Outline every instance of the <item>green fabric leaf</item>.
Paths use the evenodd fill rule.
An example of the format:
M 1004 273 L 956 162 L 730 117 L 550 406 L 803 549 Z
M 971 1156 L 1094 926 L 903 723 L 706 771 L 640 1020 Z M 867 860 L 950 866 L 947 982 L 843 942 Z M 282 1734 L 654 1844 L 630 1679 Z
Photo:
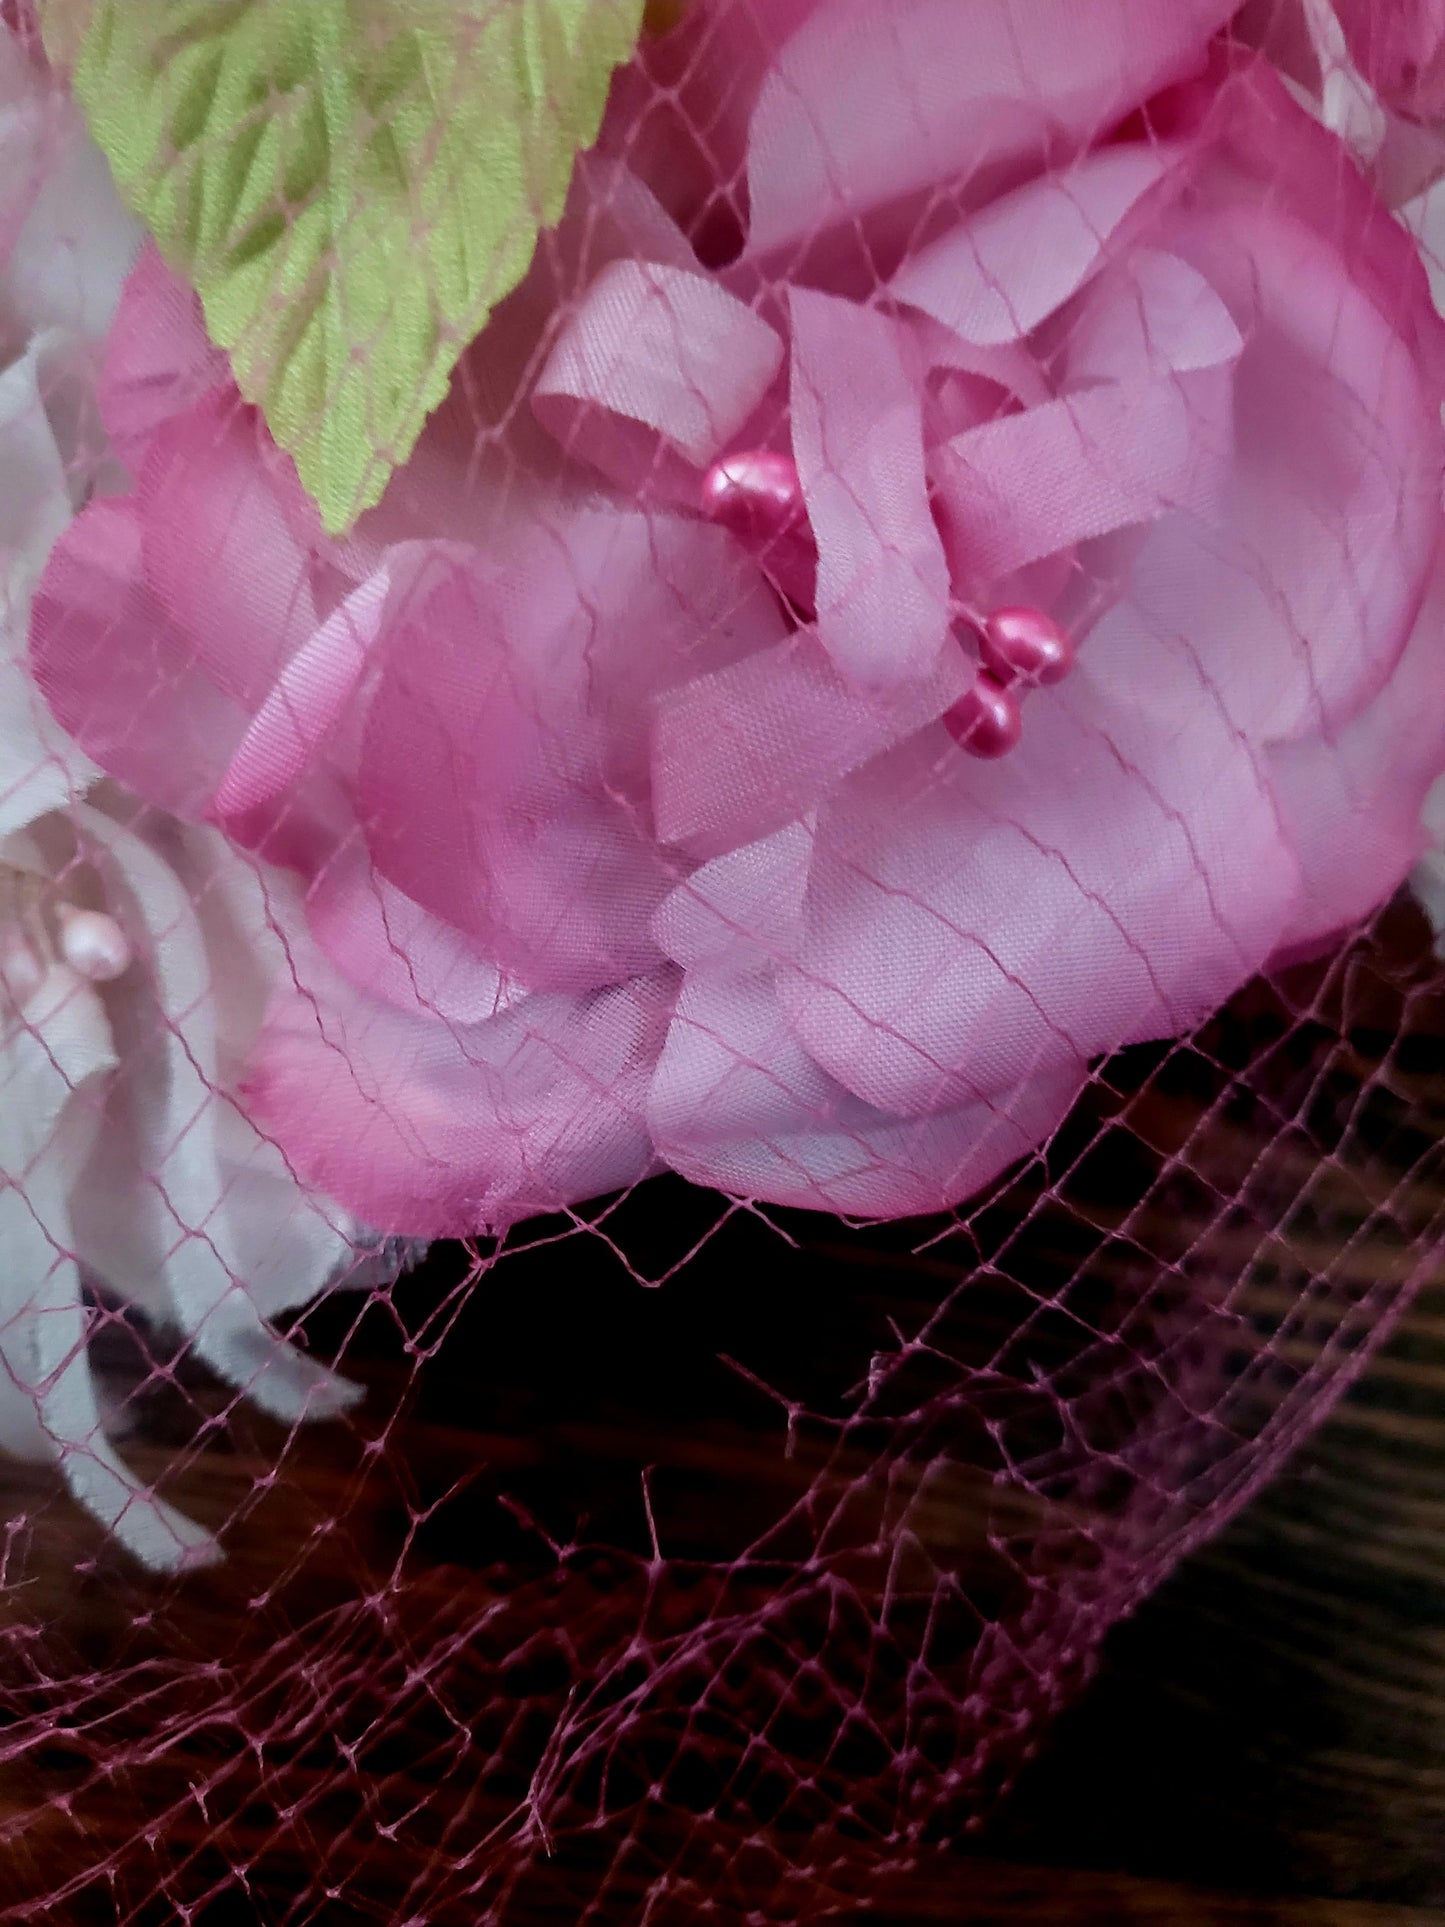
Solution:
M 41 0 L 42 23 L 52 54 L 73 69 L 73 86 L 124 195 L 153 231 L 166 258 L 198 288 L 212 338 L 229 353 L 242 394 L 261 407 L 278 444 L 290 451 L 331 532 L 340 532 L 380 498 L 392 469 L 408 457 L 461 352 L 529 267 L 539 230 L 561 217 L 576 154 L 596 138 L 614 66 L 630 57 L 640 30 L 644 0 Z

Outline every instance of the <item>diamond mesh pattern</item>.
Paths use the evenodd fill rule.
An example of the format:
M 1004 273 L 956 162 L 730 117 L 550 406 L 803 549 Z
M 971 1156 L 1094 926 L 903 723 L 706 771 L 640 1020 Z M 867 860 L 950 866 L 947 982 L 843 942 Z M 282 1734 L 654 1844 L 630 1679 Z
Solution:
M 1429 66 L 1317 9 L 1097 0 L 1086 47 L 1023 0 L 789 0 L 652 9 L 562 221 L 461 364 L 413 459 L 350 536 L 328 538 L 201 328 L 190 293 L 122 213 L 23 6 L 0 7 L 0 1107 L 0 1880 L 17 1921 L 806 1922 L 865 1906 L 886 1876 L 978 1832 L 1117 1621 L 1257 1490 L 1354 1375 L 1438 1258 L 1440 975 L 1427 918 L 1404 888 L 1445 744 L 1437 650 L 1442 345 L 1416 243 L 1432 249 Z M 1000 608 L 1066 652 L 1059 676 L 1020 671 Z

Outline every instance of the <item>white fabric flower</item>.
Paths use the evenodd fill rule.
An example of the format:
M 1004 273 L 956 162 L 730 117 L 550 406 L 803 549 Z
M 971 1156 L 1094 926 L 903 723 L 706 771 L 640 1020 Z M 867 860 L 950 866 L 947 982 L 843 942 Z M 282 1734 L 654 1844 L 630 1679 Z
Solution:
M 29 598 L 53 543 L 81 502 L 110 481 L 92 394 L 95 359 L 140 238 L 72 108 L 33 70 L 16 41 L 0 25 L 0 1449 L 56 1463 L 72 1493 L 148 1565 L 165 1568 L 213 1554 L 208 1535 L 140 1484 L 107 1439 L 88 1360 L 83 1279 L 183 1333 L 217 1374 L 285 1422 L 334 1413 L 360 1396 L 358 1389 L 287 1345 L 266 1320 L 305 1301 L 356 1264 L 358 1226 L 297 1186 L 278 1152 L 253 1129 L 231 1093 L 277 970 L 286 966 L 282 931 L 297 908 L 289 880 L 254 867 L 214 833 L 159 815 L 105 780 L 53 723 L 30 682 L 24 658 Z

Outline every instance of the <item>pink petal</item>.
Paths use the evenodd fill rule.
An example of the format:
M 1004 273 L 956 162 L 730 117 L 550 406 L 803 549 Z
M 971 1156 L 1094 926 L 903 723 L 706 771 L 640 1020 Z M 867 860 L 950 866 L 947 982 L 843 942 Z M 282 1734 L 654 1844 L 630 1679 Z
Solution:
M 1421 817 L 1426 793 L 1445 768 L 1445 671 L 1440 640 L 1445 631 L 1445 571 L 1438 569 L 1406 651 L 1380 695 L 1333 736 L 1308 736 L 1277 747 L 1269 756 L 1275 794 L 1296 845 L 1304 882 L 1296 912 L 1280 943 L 1287 951 L 1306 951 L 1371 914 L 1404 879 L 1423 848 Z
M 647 1173 L 653 1158 L 644 1119 L 646 1091 L 676 988 L 667 977 L 627 983 L 585 999 L 534 997 L 484 1024 L 456 1025 L 367 1000 L 318 959 L 300 959 L 299 982 L 277 993 L 245 1092 L 257 1124 L 276 1139 L 300 1177 L 385 1234 L 434 1238 L 500 1230 L 528 1216 L 561 1209 L 634 1182 Z
M 684 270 L 696 266 L 696 255 L 677 222 L 658 197 L 669 185 L 620 159 L 591 150 L 577 157 L 564 219 L 538 246 L 548 257 L 547 272 L 558 297 L 574 295 L 589 284 L 608 261 L 636 258 Z
M 891 297 L 931 316 L 971 344 L 994 346 L 1020 340 L 1076 293 L 1104 262 L 1107 243 L 1141 200 L 1179 165 L 1181 151 L 1177 146 L 1128 144 L 1091 152 L 1063 172 L 1032 181 L 994 201 L 909 258 L 888 284 Z
M 653 921 L 653 934 L 662 951 L 685 969 L 730 973 L 758 970 L 794 951 L 801 932 L 802 909 L 813 847 L 812 826 L 796 821 L 774 835 L 729 851 L 697 869 L 663 900 Z
M 648 1121 L 661 1154 L 677 1169 L 690 1153 L 734 1152 L 742 1142 L 834 1130 L 847 1095 L 800 1047 L 780 1011 L 769 978 L 764 973 L 730 973 L 720 976 L 704 972 L 687 976 L 649 1094 Z
M 645 483 L 668 453 L 697 469 L 707 465 L 756 410 L 781 365 L 784 347 L 773 329 L 718 284 L 697 274 L 639 261 L 618 261 L 605 269 L 572 312 L 533 391 L 533 410 L 569 453 L 582 456 L 626 488 Z M 642 438 L 627 431 L 635 424 L 651 432 Z
M 137 472 L 156 432 L 168 421 L 190 408 L 213 390 L 233 390 L 228 359 L 209 339 L 196 292 L 167 267 L 154 243 L 147 240 L 130 272 L 108 337 L 97 397 L 106 431 L 122 460 Z
M 1445 327 L 1430 298 L 1427 277 L 1412 234 L 1389 213 L 1372 183 L 1351 163 L 1341 164 L 1339 141 L 1289 94 L 1267 61 L 1254 61 L 1233 75 L 1218 95 L 1214 117 L 1226 169 L 1210 198 L 1259 211 L 1262 202 L 1283 209 L 1347 266 L 1349 279 L 1381 313 L 1388 316 L 1413 353 L 1426 380 L 1437 389 L 1445 382 Z M 1262 197 L 1253 183 L 1267 183 L 1270 192 Z
M 1209 372 L 1157 382 L 1112 382 L 977 427 L 934 450 L 933 468 L 955 573 L 977 598 L 1002 578 L 1064 548 L 1168 515 L 1201 515 L 1219 493 L 1231 416 L 1228 378 Z
M 1166 249 L 1140 244 L 1100 275 L 1070 318 L 1062 355 L 1070 387 L 1172 375 L 1179 376 L 1235 365 L 1245 344 L 1226 303 L 1197 270 Z
M 353 591 L 286 664 L 252 720 L 216 791 L 211 813 L 216 821 L 242 816 L 270 802 L 297 781 L 340 720 L 361 679 L 379 630 L 392 579 L 384 567 Z
M 410 1016 L 435 1018 L 451 1025 L 476 1025 L 509 1009 L 525 992 L 501 974 L 464 934 L 421 908 L 375 871 L 357 838 L 352 837 L 336 850 L 317 874 L 306 898 L 306 918 L 312 937 L 339 972 L 369 998 L 389 1003 Z
M 526 399 L 556 340 L 588 288 L 612 261 L 624 259 L 695 270 L 696 256 L 650 190 L 621 162 L 594 152 L 578 157 L 562 221 L 541 235 L 528 276 L 498 307 L 458 365 L 446 401 L 431 415 L 413 455 L 394 475 L 380 504 L 361 518 L 344 550 L 353 578 L 375 569 L 387 547 L 403 541 L 447 539 L 479 546 L 508 541 L 511 527 L 537 513 L 542 492 L 553 510 L 574 505 L 594 484 L 590 471 L 569 464 L 561 448 L 533 416 Z M 648 457 L 657 457 L 656 438 L 648 437 Z
M 780 51 L 762 87 L 751 125 L 748 165 L 752 252 L 810 240 L 825 228 L 941 182 L 1009 169 L 1092 142 L 1155 92 L 1199 68 L 1209 38 L 1235 11 L 1235 0 L 1095 0 L 1086 8 L 1013 4 L 1011 0 L 840 0 L 818 9 Z
M 213 680 L 191 643 L 159 603 L 142 570 L 140 518 L 133 500 L 102 500 L 85 509 L 57 544 L 33 602 L 30 659 L 37 683 L 62 726 L 102 768 L 151 801 L 184 817 L 202 814 L 244 732 L 245 713 Z
M 251 710 L 264 701 L 281 670 L 318 625 L 306 554 L 298 542 L 275 478 L 275 464 L 262 459 L 260 423 L 234 397 L 218 392 L 165 425 L 153 438 L 138 488 L 144 566 L 148 582 L 218 684 Z
M 791 396 L 793 451 L 818 552 L 817 613 L 819 638 L 843 675 L 866 688 L 889 689 L 933 672 L 948 634 L 950 588 L 943 548 L 930 510 L 924 460 L 921 379 L 905 360 L 902 332 L 891 318 L 836 298 L 796 287 L 790 290 L 792 338 Z
M 779 982 L 782 1000 L 808 1053 L 866 1102 L 909 1115 L 969 1103 L 1054 1066 L 1074 1068 L 1125 1043 L 1186 1032 L 1264 962 L 1291 916 L 1299 878 L 1263 772 L 1200 678 L 1189 652 L 1116 613 L 1091 636 L 1070 681 L 1030 699 L 1020 749 L 992 765 L 956 753 L 943 731 L 932 732 L 854 778 L 820 822 L 802 948 Z M 1095 662 L 1109 665 L 1109 691 L 1097 688 Z
M 1073 545 L 1171 515 L 1194 519 L 1211 508 L 1218 497 L 1230 450 L 1231 390 L 1224 371 L 1209 371 L 1100 385 L 979 426 L 932 451 L 931 461 L 953 573 L 977 598 L 987 595 L 995 582 Z
M 1231 488 L 1212 517 L 1175 517 L 1141 558 L 1133 587 L 1140 607 L 1160 632 L 1190 635 L 1238 726 L 1262 740 L 1337 725 L 1381 688 L 1413 626 L 1438 534 L 1441 463 L 1440 396 L 1399 327 L 1366 297 L 1338 245 L 1325 246 L 1270 195 L 1181 223 L 1169 239 L 1229 301 L 1245 344 L 1234 377 L 1234 458 Z
M 677 9 L 677 23 L 662 35 L 643 34 L 636 58 L 616 74 L 601 141 L 656 187 L 675 219 L 698 238 L 700 248 L 726 252 L 735 240 L 737 205 L 742 200 L 749 123 L 761 83 L 779 50 L 810 14 L 832 0 L 706 0 Z
M 650 1090 L 648 1117 L 660 1157 L 690 1180 L 748 1198 L 866 1217 L 890 1217 L 942 1210 L 977 1191 L 1009 1164 L 1036 1148 L 1061 1120 L 1081 1086 L 1082 1074 L 1066 1069 L 1022 1082 L 1003 1097 L 911 1120 L 886 1116 L 851 1096 L 802 1052 L 767 979 L 756 975 L 688 977 Z
M 904 314 L 913 356 L 928 371 L 951 371 L 1027 406 L 1035 406 L 1050 398 L 1052 390 L 1041 368 L 1039 357 L 1023 341 L 984 347 L 965 341 L 961 336 L 921 312 Z M 938 411 L 936 401 L 930 411 L 930 441 L 942 439 L 979 419 L 975 413 L 952 429 L 937 430 Z
M 813 808 L 846 774 L 941 716 L 968 688 L 974 671 L 961 649 L 945 651 L 932 677 L 883 697 L 852 686 L 821 647 L 815 630 L 804 629 L 778 645 L 663 694 L 657 703 L 652 756 L 653 805 L 658 837 L 698 857 L 714 856 L 778 829 Z
M 776 640 L 784 625 L 776 604 L 726 535 L 700 523 L 602 510 L 520 533 L 506 554 L 454 568 L 419 598 L 388 641 L 361 757 L 360 808 L 377 866 L 412 899 L 472 936 L 500 968 L 536 988 L 580 991 L 653 969 L 659 960 L 648 922 L 677 871 L 652 834 L 647 761 L 651 702 L 673 682 Z
M 997 600 L 996 585 L 1049 556 L 1066 554 L 1080 544 L 1175 513 L 1198 517 L 1214 509 L 1226 484 L 1233 449 L 1232 390 L 1227 372 L 1241 352 L 1241 337 L 1226 307 L 1196 270 L 1171 255 L 1138 247 L 1087 290 L 1071 321 L 1063 354 L 1071 390 L 1058 398 L 981 422 L 930 451 L 930 465 L 955 581 L 976 600 Z

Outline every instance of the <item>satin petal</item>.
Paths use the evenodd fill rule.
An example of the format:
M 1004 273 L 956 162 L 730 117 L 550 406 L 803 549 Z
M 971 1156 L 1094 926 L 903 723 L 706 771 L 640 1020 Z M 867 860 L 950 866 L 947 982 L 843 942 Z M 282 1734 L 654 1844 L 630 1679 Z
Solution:
M 652 706 L 672 684 L 775 642 L 785 626 L 776 602 L 729 536 L 702 523 L 600 510 L 520 532 L 508 554 L 440 562 L 388 643 L 362 750 L 359 811 L 377 868 L 415 902 L 473 938 L 498 968 L 537 990 L 585 991 L 654 969 L 661 962 L 647 925 L 679 868 L 653 835 L 648 758 Z
M 791 292 L 792 358 L 790 391 L 794 456 L 818 552 L 817 634 L 841 673 L 858 686 L 883 690 L 924 678 L 935 669 L 949 632 L 949 571 L 928 500 L 920 387 L 905 362 L 902 333 L 890 317 L 816 292 L 794 288 Z
M 658 836 L 696 857 L 710 857 L 775 830 L 809 811 L 847 774 L 942 715 L 967 689 L 974 673 L 962 650 L 946 651 L 931 678 L 884 695 L 861 691 L 849 682 L 822 648 L 815 630 L 805 628 L 790 639 L 665 693 L 656 705 L 652 760 L 653 801 Z
M 1063 1117 L 1082 1084 L 1082 1074 L 1064 1069 L 1021 1081 L 1001 1097 L 906 1120 L 887 1116 L 858 1101 L 802 1051 L 768 979 L 748 975 L 704 976 L 688 978 L 652 1083 L 647 1115 L 659 1152 L 689 1179 L 747 1198 L 865 1217 L 892 1217 L 941 1210 L 972 1194 L 1042 1141 Z
M 532 393 L 532 409 L 569 453 L 587 459 L 624 488 L 645 486 L 667 454 L 697 470 L 706 467 L 757 408 L 783 361 L 783 344 L 768 324 L 717 284 L 697 274 L 643 262 L 619 261 L 605 269 L 569 316 Z M 649 431 L 656 441 L 627 432 L 635 426 Z M 674 485 L 685 492 L 685 476 Z
M 277 992 L 245 1091 L 253 1117 L 276 1137 L 297 1173 L 386 1232 L 426 1238 L 475 1235 L 632 1184 L 648 1173 L 654 1156 L 644 1117 L 646 1091 L 676 989 L 668 976 L 637 980 L 578 999 L 555 995 L 531 997 L 485 1023 L 454 1026 L 363 997 L 321 959 L 298 956 L 296 979 Z
M 1232 0 L 1094 0 L 1085 13 L 1053 6 L 959 5 L 956 0 L 839 0 L 817 10 L 781 48 L 763 83 L 751 123 L 748 154 L 749 246 L 756 254 L 807 241 L 832 225 L 856 219 L 890 200 L 953 180 L 986 179 L 1068 147 L 1081 147 L 1159 90 L 1199 69 L 1210 37 L 1236 9 Z
M 1022 339 L 1074 295 L 1103 263 L 1107 243 L 1138 203 L 1180 165 L 1181 148 L 1164 143 L 1119 145 L 1089 154 L 1064 171 L 1028 183 L 993 202 L 908 259 L 888 284 L 891 297 L 931 316 L 969 343 L 992 348 Z
M 909 1116 L 980 1100 L 1053 1067 L 1080 1072 L 1091 1058 L 1130 1042 L 1186 1032 L 1267 958 L 1287 925 L 1299 893 L 1298 873 L 1261 764 L 1199 682 L 1191 657 L 1121 618 L 1096 634 L 1071 681 L 1030 701 L 1021 747 L 992 765 L 959 755 L 939 730 L 863 771 L 820 818 L 801 951 L 779 981 L 784 1004 L 808 1053 L 866 1102 Z M 1149 700 L 1127 702 L 1114 693 L 1131 673 L 1146 685 Z M 1095 654 L 1113 673 L 1109 698 L 1101 699 L 1092 673 Z

